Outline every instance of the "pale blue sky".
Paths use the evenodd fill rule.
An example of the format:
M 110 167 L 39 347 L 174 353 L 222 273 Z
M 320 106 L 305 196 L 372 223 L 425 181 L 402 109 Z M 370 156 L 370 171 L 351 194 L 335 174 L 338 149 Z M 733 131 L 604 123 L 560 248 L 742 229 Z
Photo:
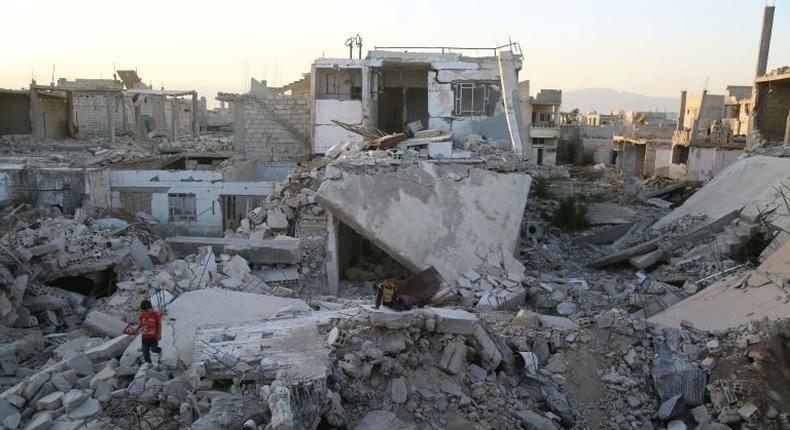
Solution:
M 699 92 L 709 75 L 711 92 L 721 93 L 727 84 L 750 84 L 753 78 L 764 0 L 619 0 L 575 1 L 491 0 L 487 2 L 463 0 L 339 1 L 139 0 L 124 3 L 101 0 L 3 0 L 0 30 L 0 88 L 18 88 L 29 84 L 32 69 L 40 83 L 49 83 L 53 63 L 56 77 L 110 77 L 114 68 L 137 68 L 144 81 L 174 89 L 196 89 L 213 99 L 215 91 L 240 92 L 249 75 L 279 85 L 298 79 L 316 57 L 346 57 L 348 52 L 343 43 L 350 35 L 362 34 L 365 49 L 386 45 L 493 46 L 507 42 L 508 38 L 521 43 L 526 57 L 520 80 L 531 79 L 533 92 L 540 87 L 569 89 L 604 87 L 656 96 L 676 96 L 684 83 L 691 93 Z M 790 64 L 790 0 L 777 0 L 769 69 Z

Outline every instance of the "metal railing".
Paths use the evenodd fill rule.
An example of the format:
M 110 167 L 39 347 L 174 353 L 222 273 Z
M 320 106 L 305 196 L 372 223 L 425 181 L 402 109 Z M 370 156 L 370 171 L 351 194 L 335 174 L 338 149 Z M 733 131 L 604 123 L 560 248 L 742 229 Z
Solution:
M 560 125 L 553 122 L 535 122 L 533 123 L 529 123 L 529 126 L 535 128 L 546 128 L 557 129 L 561 126 L 558 126 Z
M 440 46 L 374 46 L 374 50 L 398 50 L 411 51 L 415 50 L 419 51 L 422 50 L 439 51 L 443 54 L 447 53 L 451 53 L 455 51 L 492 51 L 493 56 L 497 56 L 500 50 L 507 48 L 515 55 L 524 57 L 519 42 L 510 42 L 510 43 L 494 47 L 462 47 Z

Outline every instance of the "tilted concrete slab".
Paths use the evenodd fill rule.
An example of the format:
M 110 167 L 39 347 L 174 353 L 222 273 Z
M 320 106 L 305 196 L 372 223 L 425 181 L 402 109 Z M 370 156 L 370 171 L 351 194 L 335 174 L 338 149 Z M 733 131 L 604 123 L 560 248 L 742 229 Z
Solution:
M 694 194 L 681 206 L 668 214 L 654 224 L 651 228 L 663 227 L 688 214 L 703 214 L 712 219 L 716 219 L 734 210 L 743 209 L 743 215 L 753 217 L 772 208 L 777 208 L 778 217 L 771 222 L 782 228 L 788 226 L 788 210 L 777 188 L 783 188 L 786 195 L 790 186 L 790 159 L 762 156 L 756 156 L 737 161 L 725 169 Z
M 211 246 L 216 255 L 223 254 L 238 255 L 244 258 L 251 264 L 295 264 L 300 261 L 301 255 L 299 244 L 299 239 L 284 236 L 273 239 L 257 240 L 238 238 L 192 237 L 178 237 L 169 237 L 166 241 L 176 255 L 181 256 L 198 253 L 198 248 L 204 246 Z
M 316 199 L 336 217 L 416 273 L 433 265 L 447 282 L 452 282 L 469 269 L 483 265 L 489 253 L 500 247 L 507 252 L 513 253 L 517 245 L 525 206 L 532 177 L 522 174 L 502 174 L 462 165 L 442 165 L 422 162 L 411 166 L 392 168 L 383 167 L 372 173 L 352 168 L 344 169 L 339 179 L 323 181 Z
M 329 372 L 330 356 L 331 350 L 326 341 L 326 329 L 330 320 L 350 318 L 359 313 L 357 309 L 351 308 L 338 311 L 321 311 L 275 318 L 265 321 L 232 326 L 226 325 L 208 327 L 197 331 L 194 355 L 194 362 L 203 361 L 206 365 L 208 376 L 214 378 L 231 378 L 238 375 L 240 369 L 245 369 L 248 379 L 283 380 L 292 383 L 325 379 Z
M 648 321 L 679 328 L 681 321 L 686 321 L 701 329 L 710 330 L 718 330 L 736 327 L 747 322 L 760 320 L 764 318 L 773 319 L 790 317 L 790 303 L 785 300 L 786 294 L 781 288 L 782 282 L 790 277 L 790 243 L 787 243 L 769 257 L 765 262 L 745 276 L 731 277 L 717 282 L 693 296 L 648 319 Z
M 213 288 L 186 292 L 167 306 L 167 313 L 162 320 L 162 339 L 160 345 L 163 349 L 161 363 L 168 367 L 175 366 L 179 359 L 189 366 L 193 356 L 195 333 L 201 327 L 220 324 L 231 325 L 259 321 L 281 314 L 299 312 L 312 312 L 311 308 L 302 299 L 293 299 L 262 295 Z

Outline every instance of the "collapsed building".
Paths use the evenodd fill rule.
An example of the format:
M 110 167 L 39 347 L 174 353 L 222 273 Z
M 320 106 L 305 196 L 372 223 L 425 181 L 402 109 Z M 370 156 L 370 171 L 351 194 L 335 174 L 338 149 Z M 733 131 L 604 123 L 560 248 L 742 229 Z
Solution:
M 523 59 L 516 43 L 469 56 L 466 49 L 377 48 L 359 59 L 317 59 L 303 79 L 276 89 L 254 79 L 247 94 L 220 93 L 221 131 L 203 130 L 194 93 L 151 89 L 128 71 L 117 81 L 31 87 L 30 95 L 57 101 L 70 134 L 42 136 L 16 123 L 2 141 L 0 249 L 0 426 L 11 429 L 144 428 L 238 429 L 405 428 L 555 429 L 562 428 L 780 428 L 790 421 L 790 401 L 786 396 L 787 283 L 788 169 L 786 158 L 740 149 L 744 156 L 709 169 L 690 164 L 672 180 L 677 132 L 703 136 L 721 149 L 714 125 L 740 130 L 746 89 L 734 88 L 718 109 L 728 116 L 707 115 L 705 97 L 675 124 L 664 113 L 627 112 L 615 139 L 594 129 L 571 132 L 560 127 L 560 90 L 542 90 L 530 98 L 528 83 L 517 83 Z M 143 363 L 140 337 L 127 332 L 145 298 L 162 314 L 161 352 L 153 364 Z M 374 306 L 379 281 L 392 277 L 411 310 Z M 107 121 L 87 122 L 88 103 L 67 101 L 91 93 Z M 590 157 L 604 167 L 574 170 L 556 163 Z M 170 98 L 171 115 L 163 122 L 161 105 Z M 657 174 L 671 179 L 637 179 Z M 88 138 L 91 129 L 107 133 Z

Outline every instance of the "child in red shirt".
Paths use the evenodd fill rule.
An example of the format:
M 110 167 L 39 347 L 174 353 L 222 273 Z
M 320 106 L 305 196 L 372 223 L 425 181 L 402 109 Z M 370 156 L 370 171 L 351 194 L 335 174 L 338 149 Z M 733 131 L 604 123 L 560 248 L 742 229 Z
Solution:
M 161 354 L 161 349 L 158 345 L 158 342 L 161 338 L 161 317 L 159 313 L 153 309 L 151 302 L 148 300 L 143 300 L 140 307 L 139 322 L 138 328 L 142 333 L 142 351 L 145 362 L 152 363 L 150 353 L 152 351 L 157 354 Z

